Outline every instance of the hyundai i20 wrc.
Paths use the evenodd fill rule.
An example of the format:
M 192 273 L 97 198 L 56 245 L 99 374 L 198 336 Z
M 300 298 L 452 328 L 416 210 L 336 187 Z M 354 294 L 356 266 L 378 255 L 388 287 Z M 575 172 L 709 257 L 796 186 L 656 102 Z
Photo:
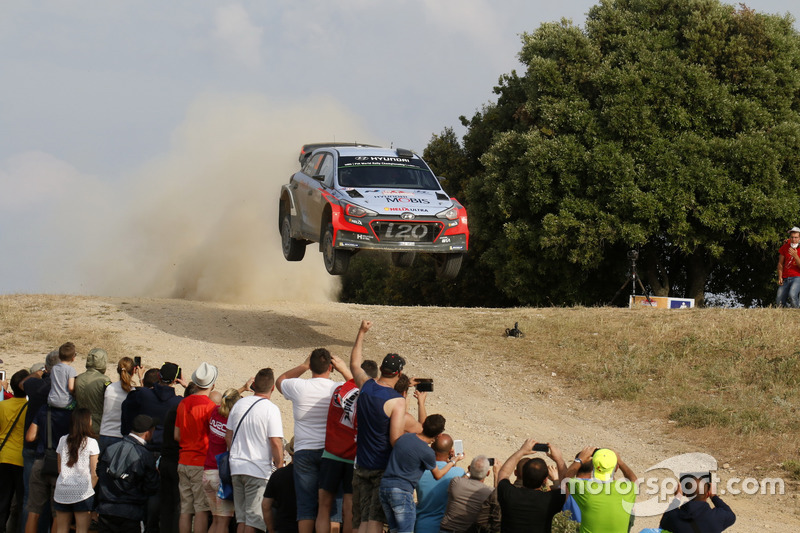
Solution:
M 420 157 L 408 150 L 383 148 L 365 145 L 325 144 L 305 145 L 300 155 L 301 170 L 290 177 L 290 182 L 281 189 L 278 220 L 284 258 L 289 261 L 303 260 L 307 244 L 317 242 L 327 270 L 332 276 L 346 273 L 351 255 L 363 250 L 391 253 L 392 262 L 398 266 L 410 267 L 419 252 L 434 255 L 437 275 L 445 279 L 455 278 L 470 244 L 466 209 L 455 199 L 446 194 L 435 175 Z

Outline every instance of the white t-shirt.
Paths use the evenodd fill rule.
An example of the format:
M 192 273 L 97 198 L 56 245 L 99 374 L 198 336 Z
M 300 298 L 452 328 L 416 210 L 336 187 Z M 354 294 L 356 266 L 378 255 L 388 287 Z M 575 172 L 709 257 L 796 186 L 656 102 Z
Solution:
M 90 457 L 99 455 L 99 445 L 95 439 L 87 437 L 79 450 L 77 462 L 71 467 L 67 466 L 69 459 L 67 444 L 67 435 L 60 437 L 56 450 L 60 457 L 61 471 L 56 482 L 54 494 L 54 499 L 57 503 L 66 504 L 74 504 L 85 500 L 94 495 L 94 491 L 91 482 Z
M 124 437 L 121 433 L 121 406 L 128 394 L 122 387 L 122 382 L 118 381 L 109 385 L 105 390 L 104 396 L 103 415 L 99 435 L 113 437 Z
M 330 401 L 334 391 L 342 382 L 335 382 L 327 378 L 317 378 L 308 379 L 298 378 L 285 379 L 281 384 L 281 393 L 293 403 L 295 451 L 324 449 L 325 443 L 327 418 Z
M 229 414 L 227 422 L 227 429 L 234 433 L 242 417 L 247 413 L 240 426 L 230 449 L 230 463 L 232 475 L 246 475 L 268 480 L 272 472 L 272 456 L 269 438 L 274 437 L 283 438 L 281 414 L 277 406 L 268 399 L 257 396 L 250 396 L 241 399 L 234 405 Z M 255 402 L 259 403 L 250 409 Z

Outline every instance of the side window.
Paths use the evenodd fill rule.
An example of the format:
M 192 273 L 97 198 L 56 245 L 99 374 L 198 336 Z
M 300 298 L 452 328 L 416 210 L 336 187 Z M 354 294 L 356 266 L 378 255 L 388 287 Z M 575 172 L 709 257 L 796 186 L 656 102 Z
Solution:
M 334 159 L 331 155 L 327 155 L 324 159 L 319 167 L 318 174 L 324 176 L 323 183 L 328 187 L 332 187 L 333 185 L 334 164 L 333 163 Z
M 303 168 L 303 173 L 311 177 L 320 174 L 319 170 L 322 160 L 325 155 L 324 153 L 320 153 L 312 156 L 307 162 Z

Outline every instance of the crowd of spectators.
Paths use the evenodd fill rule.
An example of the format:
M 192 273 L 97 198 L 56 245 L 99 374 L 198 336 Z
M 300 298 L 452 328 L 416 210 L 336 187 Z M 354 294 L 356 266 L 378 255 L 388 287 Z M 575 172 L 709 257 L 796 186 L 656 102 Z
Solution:
M 119 533 L 195 532 L 344 533 L 414 532 L 477 533 L 551 531 L 553 518 L 564 510 L 587 533 L 632 531 L 636 475 L 614 450 L 589 446 L 580 451 L 568 467 L 558 446 L 529 439 L 505 461 L 477 454 L 464 469 L 443 415 L 426 413 L 426 393 L 416 389 L 417 417 L 409 412 L 408 390 L 418 382 L 404 374 L 405 359 L 391 352 L 380 363 L 363 359 L 364 340 L 373 323 L 362 321 L 348 363 L 323 348 L 315 349 L 304 361 L 276 377 L 271 368 L 263 368 L 239 388 L 215 391 L 220 369 L 203 361 L 186 381 L 178 364 L 169 362 L 148 371 L 127 356 L 116 361 L 117 380 L 107 379 L 108 353 L 96 347 L 87 353 L 86 371 L 78 375 L 72 365 L 78 350 L 69 342 L 47 355 L 44 362 L 14 373 L 3 385 L 5 399 L 0 404 L 0 532 L 97 531 Z M 696 477 L 694 490 L 683 491 L 687 503 L 673 505 L 660 524 L 673 533 L 723 531 L 736 517 L 703 477 Z M 293 436 L 287 445 L 280 409 L 271 401 L 276 391 L 292 403 Z M 334 371 L 344 378 L 338 382 L 331 377 Z

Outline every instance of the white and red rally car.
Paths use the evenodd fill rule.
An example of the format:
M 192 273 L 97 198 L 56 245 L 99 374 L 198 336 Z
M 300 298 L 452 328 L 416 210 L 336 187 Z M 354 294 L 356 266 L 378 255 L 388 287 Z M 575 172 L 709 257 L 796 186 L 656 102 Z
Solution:
M 445 193 L 435 175 L 420 157 L 408 150 L 379 148 L 375 146 L 328 144 L 305 145 L 300 155 L 301 169 L 291 177 L 289 184 L 282 186 L 279 207 L 279 223 L 284 257 L 289 261 L 299 261 L 304 257 L 306 245 L 318 241 L 327 271 L 334 276 L 346 272 L 351 255 L 361 250 L 389 251 L 396 266 L 411 266 L 417 253 L 429 253 L 435 256 L 437 276 L 447 279 L 457 276 L 468 248 L 469 236 L 466 208 Z

